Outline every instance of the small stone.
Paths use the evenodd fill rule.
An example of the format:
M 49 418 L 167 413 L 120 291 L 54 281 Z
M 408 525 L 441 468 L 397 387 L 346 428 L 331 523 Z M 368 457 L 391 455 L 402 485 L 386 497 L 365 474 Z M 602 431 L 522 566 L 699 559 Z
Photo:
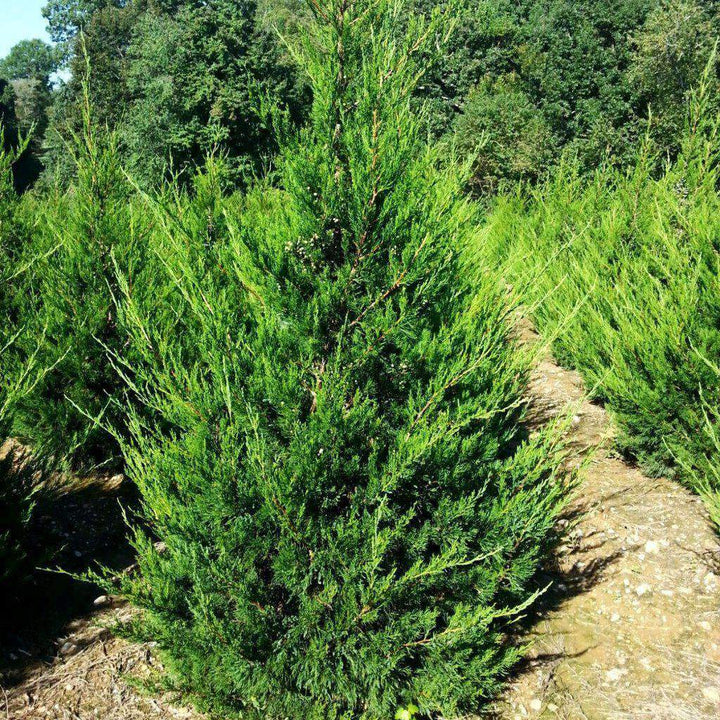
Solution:
M 61 646 L 59 651 L 61 655 L 65 656 L 71 654 L 77 650 L 77 646 L 72 642 L 68 640 Z
M 645 543 L 644 549 L 646 553 L 658 554 L 659 550 L 659 546 L 657 542 L 650 540 Z
M 548 703 L 547 708 L 550 712 L 557 712 L 559 708 L 558 707 L 558 706 L 553 703 Z
M 637 587 L 635 591 L 638 596 L 641 597 L 646 594 L 650 592 L 652 590 L 651 586 L 645 583 L 643 583 Z
M 705 687 L 702 691 L 703 697 L 710 702 L 716 704 L 720 704 L 720 690 L 714 687 Z
M 623 676 L 628 673 L 627 669 L 621 668 L 614 668 L 606 672 L 606 677 L 609 682 L 616 682 Z
M 78 550 L 77 550 L 75 551 L 74 552 L 74 556 L 78 558 L 82 557 L 82 553 Z
M 96 606 L 102 606 L 108 604 L 110 600 L 108 596 L 106 595 L 101 595 L 94 600 L 93 603 Z
M 620 619 L 620 615 L 617 613 L 613 613 L 610 618 L 612 623 L 618 622 Z
M 712 630 L 712 626 L 710 622 L 706 621 L 702 621 L 698 623 L 700 627 L 701 628 L 707 632 L 709 632 Z
M 536 698 L 534 698 L 530 703 L 530 709 L 535 712 L 539 712 L 542 708 L 542 703 L 540 699 Z

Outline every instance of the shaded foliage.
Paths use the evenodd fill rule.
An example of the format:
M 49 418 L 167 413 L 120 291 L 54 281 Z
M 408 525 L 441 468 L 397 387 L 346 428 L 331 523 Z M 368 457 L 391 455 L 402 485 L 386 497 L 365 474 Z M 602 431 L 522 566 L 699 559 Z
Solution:
M 25 533 L 32 509 L 33 474 L 20 460 L 12 448 L 4 444 L 10 436 L 15 402 L 26 391 L 33 367 L 31 358 L 25 366 L 18 362 L 13 346 L 23 332 L 22 320 L 17 318 L 17 277 L 23 266 L 18 260 L 18 238 L 16 230 L 15 216 L 18 199 L 14 186 L 12 166 L 22 153 L 24 147 L 4 149 L 6 135 L 0 123 L 0 316 L 4 320 L 0 324 L 0 605 L 3 611 L 8 607 L 16 592 L 15 584 L 26 569 Z M 2 612 L 0 627 L 4 625 L 6 613 Z
M 17 436 L 31 444 L 39 455 L 53 457 L 58 463 L 68 459 L 74 467 L 86 469 L 100 463 L 119 462 L 117 446 L 99 423 L 119 419 L 123 411 L 117 406 L 123 384 L 108 358 L 108 353 L 121 352 L 124 338 L 118 331 L 114 298 L 117 291 L 116 266 L 131 274 L 143 264 L 142 238 L 143 226 L 131 223 L 130 189 L 120 167 L 115 135 L 93 130 L 88 103 L 85 110 L 84 131 L 67 148 L 76 163 L 76 177 L 69 191 L 34 209 L 35 218 L 32 238 L 26 245 L 25 252 L 37 258 L 26 280 L 26 296 L 33 305 L 32 312 L 25 311 L 32 325 L 28 343 L 41 336 L 44 340 L 36 353 L 37 361 L 45 371 L 32 390 L 18 402 L 13 429 Z M 33 351 L 32 345 L 19 343 L 27 356 Z

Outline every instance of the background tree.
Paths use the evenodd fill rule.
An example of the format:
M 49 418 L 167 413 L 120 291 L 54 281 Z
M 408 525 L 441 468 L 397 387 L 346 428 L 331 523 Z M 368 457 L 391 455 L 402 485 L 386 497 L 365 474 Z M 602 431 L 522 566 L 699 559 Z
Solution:
M 281 6 L 281 13 L 259 12 L 255 1 L 218 0 L 200 4 L 189 0 L 134 0 L 111 2 L 52 2 L 45 8 L 53 37 L 65 47 L 72 78 L 57 96 L 48 139 L 54 175 L 66 183 L 73 172 L 63 148 L 68 136 L 81 127 L 82 85 L 87 80 L 95 121 L 119 132 L 121 155 L 135 175 L 144 185 L 160 182 L 166 169 L 181 170 L 202 162 L 209 151 L 222 146 L 238 179 L 244 168 L 258 168 L 272 149 L 271 136 L 264 124 L 260 107 L 268 96 L 280 101 L 295 119 L 300 117 L 307 95 L 272 24 L 281 24 L 286 28 L 298 26 L 289 5 Z
M 515 181 L 519 168 L 525 168 L 527 177 L 533 177 L 563 152 L 577 156 L 583 169 L 591 169 L 601 162 L 628 164 L 635 160 L 640 138 L 645 133 L 649 105 L 660 118 L 652 128 L 659 146 L 675 154 L 689 87 L 698 79 L 718 31 L 718 3 L 664 3 L 659 0 L 630 0 L 621 4 L 604 0 L 522 0 L 518 2 L 489 0 L 462 3 L 456 20 L 459 31 L 441 62 L 433 65 L 418 94 L 432 102 L 431 131 L 442 135 L 455 121 L 461 148 L 474 152 L 481 147 L 475 188 L 496 186 L 485 177 L 493 152 L 497 153 L 492 173 Z M 518 126 L 503 108 L 514 102 L 529 131 L 523 139 L 515 133 Z M 435 0 L 418 0 L 415 7 L 435 6 Z
M 493 80 L 487 76 L 470 91 L 464 105 L 463 112 L 455 122 L 453 139 L 461 157 L 472 160 L 471 189 L 478 194 L 494 193 L 502 182 L 534 181 L 555 160 L 558 148 L 558 140 L 545 116 L 531 100 L 516 75 L 505 75 Z
M 127 112 L 130 99 L 127 89 L 127 51 L 142 3 L 91 2 L 91 3 L 54 5 L 51 27 L 54 36 L 66 38 L 60 45 L 64 50 L 69 79 L 58 88 L 50 114 L 50 120 L 44 143 L 49 169 L 46 181 L 66 186 L 72 181 L 76 166 L 67 147 L 73 136 L 82 133 L 85 95 L 87 89 L 93 109 L 93 120 L 98 127 L 116 130 Z
M 640 107 L 646 109 L 645 115 L 651 115 L 651 132 L 661 148 L 677 151 L 687 114 L 687 107 L 692 92 L 699 83 L 708 62 L 712 60 L 712 72 L 708 80 L 713 86 L 712 101 L 718 103 L 717 59 L 711 54 L 720 34 L 720 18 L 717 1 L 699 3 L 694 0 L 682 0 L 678 2 L 662 2 L 650 15 L 647 21 L 634 35 L 632 63 L 629 69 L 628 84 L 637 93 Z
M 14 122 L 19 132 L 31 139 L 26 151 L 15 166 L 15 178 L 19 189 L 25 189 L 39 177 L 43 167 L 42 154 L 42 140 L 48 124 L 48 111 L 52 101 L 51 76 L 58 66 L 58 56 L 53 47 L 40 39 L 22 41 L 14 46 L 6 57 L 0 60 L 0 78 L 5 78 L 12 85 L 14 100 Z
M 14 99 L 14 94 L 11 86 L 8 80 L 0 77 L 0 124 L 3 128 L 3 142 L 0 151 L 8 151 L 16 139 L 16 135 Z
M 58 55 L 54 47 L 39 39 L 21 41 L 13 46 L 7 56 L 0 60 L 0 76 L 11 80 L 24 79 L 33 79 L 42 81 L 45 85 L 49 85 L 51 75 L 58 69 L 59 61 Z
M 84 30 L 95 12 L 107 8 L 122 8 L 135 0 L 49 0 L 41 12 L 48 22 L 48 31 L 52 40 L 57 44 L 61 56 L 65 61 L 69 60 L 75 49 L 72 42 L 82 30 Z
M 180 2 L 153 2 L 139 19 L 128 52 L 128 87 L 131 99 L 121 134 L 126 145 L 130 167 L 143 181 L 158 177 L 171 162 L 176 170 L 200 163 L 213 147 L 221 146 L 238 172 L 244 167 L 258 168 L 271 149 L 273 139 L 260 114 L 261 101 L 267 96 L 280 100 L 294 117 L 298 118 L 304 95 L 289 62 L 280 49 L 277 36 L 257 22 L 257 4 L 252 0 L 212 0 L 208 3 Z

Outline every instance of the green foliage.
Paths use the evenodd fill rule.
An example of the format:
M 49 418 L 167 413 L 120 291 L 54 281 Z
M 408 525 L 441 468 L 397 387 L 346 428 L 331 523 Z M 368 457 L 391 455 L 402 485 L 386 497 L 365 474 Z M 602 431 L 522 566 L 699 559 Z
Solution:
M 42 12 L 48 23 L 48 29 L 52 40 L 62 46 L 72 40 L 81 31 L 86 27 L 94 12 L 108 8 L 122 8 L 128 4 L 127 0 L 48 0 Z
M 157 4 L 158 8 L 142 15 L 134 30 L 133 40 L 128 49 L 127 88 L 132 98 L 121 132 L 127 147 L 130 170 L 145 183 L 162 177 L 170 162 L 176 170 L 200 164 L 207 153 L 219 145 L 228 153 L 230 162 L 240 171 L 245 165 L 257 170 L 271 147 L 272 138 L 260 114 L 260 103 L 266 95 L 280 99 L 294 112 L 303 98 L 289 65 L 282 57 L 276 35 L 258 28 L 256 3 L 252 1 L 214 0 L 205 4 L 189 2 Z
M 51 74 L 58 68 L 58 58 L 53 46 L 39 39 L 23 40 L 12 47 L 8 55 L 0 60 L 0 76 L 9 80 L 26 79 L 33 79 L 43 81 L 47 86 Z
M 635 35 L 633 57 L 628 74 L 628 84 L 638 95 L 643 106 L 649 107 L 652 117 L 652 133 L 661 148 L 677 149 L 686 119 L 686 110 L 691 91 L 701 79 L 709 57 L 720 34 L 720 16 L 715 2 L 701 3 L 691 0 L 676 2 L 664 2 L 652 12 L 644 25 Z M 713 66 L 713 83 L 717 86 L 717 68 Z
M 8 126 L 12 127 L 11 123 L 14 121 L 14 98 L 12 93 L 12 89 L 8 81 L 0 77 L 0 117 L 4 130 L 4 141 L 1 149 L 6 150 L 10 140 L 8 131 L 7 130 Z
M 120 352 L 124 338 L 117 326 L 114 299 L 116 291 L 115 264 L 136 280 L 135 268 L 142 265 L 142 223 L 132 223 L 128 184 L 120 168 L 115 137 L 92 128 L 87 104 L 84 130 L 66 150 L 73 154 L 77 176 L 73 185 L 65 195 L 47 197 L 42 205 L 35 207 L 35 226 L 25 252 L 37 258 L 27 280 L 27 296 L 34 305 L 24 312 L 33 326 L 22 348 L 27 356 L 33 351 L 32 342 L 42 335 L 43 341 L 37 353 L 37 362 L 47 371 L 30 392 L 18 402 L 14 432 L 43 456 L 53 456 L 59 461 L 68 458 L 75 466 L 117 461 L 117 449 L 110 436 L 97 423 L 101 420 L 108 422 L 123 415 L 117 403 L 123 385 L 107 358 L 107 352 Z
M 95 121 L 118 133 L 120 155 L 134 177 L 146 187 L 159 184 L 163 179 L 201 164 L 205 156 L 221 146 L 239 183 L 247 171 L 259 171 L 275 147 L 261 110 L 268 97 L 281 102 L 296 120 L 308 101 L 303 83 L 299 82 L 275 29 L 259 13 L 255 2 L 228 0 L 161 2 L 94 2 L 52 3 L 48 6 L 57 34 L 71 50 L 68 64 L 73 73 L 68 83 L 57 93 L 48 139 L 50 175 L 62 181 L 71 176 L 63 146 L 69 135 L 82 131 L 83 84 L 88 84 Z M 278 18 L 285 28 L 294 25 L 286 18 Z
M 718 6 L 716 2 L 666 3 L 660 0 L 632 0 L 622 3 L 605 0 L 521 0 L 487 0 L 461 3 L 456 22 L 459 30 L 420 88 L 420 96 L 431 101 L 433 112 L 429 125 L 437 135 L 455 127 L 462 149 L 479 152 L 475 190 L 496 190 L 499 180 L 534 179 L 564 154 L 576 158 L 582 171 L 590 171 L 606 160 L 625 167 L 635 163 L 641 139 L 649 128 L 661 151 L 676 156 L 689 90 L 698 80 L 718 34 Z M 438 4 L 435 0 L 417 0 L 418 7 L 431 7 Z
M 431 98 L 434 112 L 433 128 L 443 131 L 457 123 L 462 147 L 476 149 L 483 137 L 470 135 L 478 130 L 488 134 L 490 144 L 480 156 L 491 165 L 491 175 L 481 162 L 476 185 L 495 189 L 498 178 L 517 179 L 519 168 L 530 168 L 529 179 L 556 160 L 560 149 L 579 157 L 583 168 L 593 167 L 609 153 L 616 160 L 628 161 L 634 157 L 636 139 L 646 110 L 627 78 L 633 52 L 632 37 L 641 27 L 659 0 L 632 0 L 620 3 L 603 0 L 521 0 L 487 0 L 461 3 L 457 19 L 458 31 L 447 53 L 436 63 L 422 89 L 422 96 Z M 525 138 L 516 134 L 520 123 L 512 117 L 517 110 L 530 126 Z M 437 0 L 417 0 L 420 7 L 434 6 Z
M 500 77 L 512 74 L 517 68 L 516 58 L 521 26 L 520 18 L 523 14 L 514 3 L 504 0 L 482 0 L 475 2 L 467 1 L 454 3 L 454 32 L 445 45 L 442 55 L 430 51 L 425 59 L 429 70 L 415 92 L 429 108 L 428 119 L 430 128 L 434 135 L 441 135 L 450 129 L 453 119 L 463 112 L 465 101 L 474 86 L 486 80 L 490 82 Z M 442 4 L 435 0 L 418 0 L 407 7 L 411 15 L 418 10 L 426 12 Z
M 400 25 L 400 8 L 393 4 L 337 1 L 320 7 L 299 54 L 311 80 L 314 100 L 309 125 L 299 133 L 284 131 L 278 169 L 281 190 L 258 182 L 245 197 L 223 198 L 217 162 L 197 177 L 193 197 L 167 191 L 159 200 L 145 199 L 154 218 L 149 242 L 163 269 L 154 278 L 154 305 L 128 275 L 121 278 L 120 319 L 132 338 L 134 361 L 116 363 L 144 405 L 131 413 L 132 440 L 122 442 L 129 475 L 141 490 L 143 530 L 134 531 L 139 573 L 121 579 L 123 592 L 146 609 L 139 632 L 159 641 L 167 666 L 179 686 L 219 713 L 261 718 L 385 718 L 417 714 L 450 716 L 480 708 L 521 652 L 508 641 L 508 623 L 534 599 L 533 576 L 551 541 L 554 522 L 568 490 L 558 433 L 539 432 L 528 440 L 523 425 L 528 358 L 512 341 L 511 306 L 494 279 L 465 255 L 477 239 L 477 209 L 461 196 L 462 177 L 453 169 L 441 169 L 440 152 L 423 142 L 426 120 L 411 113 L 411 96 L 420 75 L 420 50 L 444 29 L 440 15 Z
M 78 24 L 62 45 L 65 49 L 70 78 L 55 90 L 49 125 L 44 141 L 47 171 L 42 184 L 66 188 L 75 177 L 75 164 L 71 154 L 67 152 L 67 145 L 73 136 L 82 134 L 86 88 L 93 108 L 93 120 L 96 126 L 116 130 L 126 113 L 131 99 L 127 85 L 127 53 L 140 11 L 140 3 L 88 2 L 77 6 L 79 14 L 70 13 L 65 21 L 69 23 L 72 17 Z M 70 12 L 70 5 L 65 5 L 64 12 Z
M 456 130 L 460 148 L 478 158 L 473 185 L 476 192 L 495 192 L 501 181 L 534 180 L 563 155 L 576 156 L 584 172 L 607 159 L 619 165 L 632 166 L 648 126 L 662 154 L 676 156 L 688 90 L 697 81 L 718 33 L 720 14 L 716 0 L 670 3 L 663 0 L 520 0 L 460 0 L 453 8 L 456 30 L 441 57 L 430 49 L 423 60 L 429 70 L 415 92 L 417 102 L 430 108 L 424 119 L 428 130 L 435 138 Z M 52 0 L 46 9 L 52 35 L 68 53 L 74 79 L 57 94 L 49 140 L 52 174 L 62 179 L 69 175 L 57 137 L 79 129 L 85 53 L 89 56 L 91 96 L 98 121 L 119 132 L 122 157 L 146 188 L 177 170 L 190 170 L 210 151 L 222 147 L 238 182 L 270 163 L 276 146 L 259 110 L 266 95 L 281 102 L 297 122 L 304 119 L 308 105 L 307 89 L 277 32 L 292 43 L 306 34 L 307 7 L 292 0 L 269 4 L 267 0 L 211 0 L 205 4 L 184 0 Z M 436 0 L 414 0 L 399 19 L 402 27 L 416 14 L 444 4 Z
M 24 328 L 15 323 L 14 312 L 17 274 L 21 271 L 21 265 L 17 260 L 17 242 L 14 220 L 18 200 L 13 183 L 12 166 L 25 149 L 21 146 L 12 150 L 4 150 L 4 129 L 0 123 L 0 315 L 3 319 L 0 329 L 0 604 L 4 610 L 13 590 L 11 581 L 15 581 L 22 570 L 25 558 L 24 538 L 32 507 L 32 475 L 19 461 L 12 449 L 4 445 L 10 433 L 14 403 L 26 387 L 31 365 L 24 368 L 18 364 L 12 346 Z
M 506 76 L 494 81 L 487 79 L 478 84 L 470 93 L 464 107 L 464 111 L 455 124 L 454 141 L 461 156 L 473 160 L 471 187 L 476 193 L 483 194 L 495 192 L 502 181 L 514 182 L 535 180 L 555 159 L 557 150 L 556 139 L 544 117 L 521 88 L 514 76 Z
M 48 114 L 52 99 L 51 75 L 58 68 L 59 58 L 54 47 L 39 39 L 22 41 L 13 46 L 8 55 L 0 60 L 0 77 L 8 80 L 12 89 L 12 124 L 25 136 L 31 137 L 23 155 L 15 165 L 15 175 L 16 187 L 22 191 L 29 187 L 39 176 L 43 168 L 42 161 L 42 139 L 48 124 Z
M 597 397 L 605 401 L 622 430 L 618 445 L 651 473 L 677 475 L 699 486 L 708 497 L 717 480 L 707 469 L 720 466 L 715 439 L 717 418 L 703 406 L 716 407 L 720 388 L 720 349 L 719 222 L 717 117 L 710 92 L 714 57 L 703 81 L 694 96 L 679 159 L 655 179 L 652 158 L 647 157 L 629 172 L 602 169 L 586 182 L 568 167 L 527 197 L 517 194 L 502 198 L 492 215 L 487 234 L 514 282 L 524 288 L 540 329 L 551 337 L 559 360 L 580 370 Z
M 31 137 L 27 150 L 16 166 L 16 186 L 23 191 L 36 180 L 42 170 L 42 140 L 48 124 L 48 114 L 52 99 L 51 75 L 57 70 L 60 60 L 55 48 L 40 39 L 22 41 L 13 46 L 5 58 L 0 59 L 0 78 L 4 78 L 11 82 L 14 99 L 14 123 L 22 134 Z
M 99 126 L 107 126 L 115 130 L 127 111 L 131 98 L 127 85 L 128 66 L 125 58 L 134 33 L 140 12 L 135 3 L 119 6 L 109 4 L 98 9 L 89 16 L 82 33 L 75 41 L 75 52 L 69 64 L 71 75 L 67 90 L 76 100 L 75 114 L 69 117 L 75 122 L 69 126 L 77 131 L 81 126 L 84 103 L 85 85 L 89 94 L 93 110 L 93 120 Z

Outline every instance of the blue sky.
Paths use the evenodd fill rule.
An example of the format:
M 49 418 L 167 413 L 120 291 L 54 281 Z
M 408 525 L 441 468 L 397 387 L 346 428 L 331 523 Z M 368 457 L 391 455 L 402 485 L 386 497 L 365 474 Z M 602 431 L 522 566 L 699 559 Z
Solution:
M 45 29 L 46 22 L 41 13 L 42 8 L 48 0 L 0 0 L 0 58 L 6 56 L 11 47 L 21 40 L 39 38 L 50 41 Z

